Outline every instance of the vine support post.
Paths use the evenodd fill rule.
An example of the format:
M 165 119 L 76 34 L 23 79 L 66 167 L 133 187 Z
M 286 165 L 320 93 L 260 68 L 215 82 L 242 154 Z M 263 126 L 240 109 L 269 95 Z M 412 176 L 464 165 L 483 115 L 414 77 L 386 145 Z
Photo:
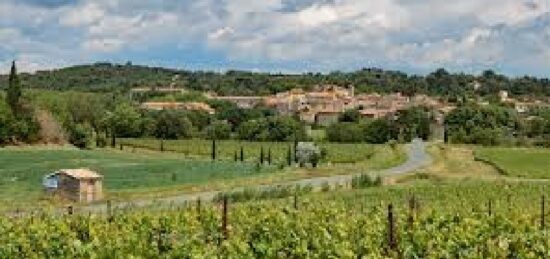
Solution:
M 416 205 L 416 199 L 414 194 L 413 193 L 411 197 L 409 200 L 409 215 L 408 220 L 409 230 L 412 230 L 414 225 Z
M 226 194 L 223 199 L 222 225 L 222 229 L 223 235 L 224 240 L 227 240 L 229 238 L 228 223 L 228 198 Z
M 541 198 L 541 216 L 540 221 L 541 229 L 544 230 L 545 228 L 545 195 L 543 194 Z
M 294 209 L 297 210 L 298 208 L 298 192 L 296 191 L 294 195 Z
M 200 222 L 201 219 L 201 200 L 202 199 L 198 198 L 196 204 L 197 217 Z
M 389 204 L 388 207 L 387 217 L 388 223 L 388 247 L 391 251 L 395 251 L 397 248 L 396 234 L 395 233 L 396 230 L 393 206 L 393 204 Z

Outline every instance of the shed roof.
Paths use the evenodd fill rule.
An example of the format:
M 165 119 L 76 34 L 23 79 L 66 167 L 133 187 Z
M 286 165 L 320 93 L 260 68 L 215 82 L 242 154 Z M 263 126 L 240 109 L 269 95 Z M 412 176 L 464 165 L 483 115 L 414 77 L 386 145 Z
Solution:
M 89 169 L 82 168 L 80 169 L 62 169 L 58 171 L 58 174 L 64 174 L 70 177 L 76 178 L 77 179 L 97 179 L 102 178 L 104 177 L 95 172 Z

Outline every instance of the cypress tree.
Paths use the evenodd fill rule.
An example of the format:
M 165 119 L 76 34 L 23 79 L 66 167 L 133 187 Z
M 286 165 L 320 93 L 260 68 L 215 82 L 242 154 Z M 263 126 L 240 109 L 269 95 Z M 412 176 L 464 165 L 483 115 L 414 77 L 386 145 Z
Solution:
M 236 162 L 240 159 L 238 159 L 238 154 L 236 150 L 234 153 L 234 162 Z
M 217 154 L 217 150 L 216 141 L 214 138 L 212 141 L 212 160 L 216 160 Z
M 243 162 L 244 162 L 244 150 L 243 146 L 241 146 L 240 151 L 240 161 Z
M 261 147 L 260 154 L 260 164 L 263 165 L 264 161 L 264 151 L 263 147 Z
M 271 148 L 269 148 L 268 150 L 268 154 L 267 161 L 268 159 L 268 164 L 271 165 L 272 161 L 272 157 Z
M 297 163 L 298 163 L 297 150 L 298 142 L 295 138 L 294 145 L 294 162 Z
M 292 164 L 292 149 L 290 145 L 288 148 L 287 156 L 287 160 L 288 166 L 291 166 Z
M 444 124 L 444 143 L 448 143 L 448 128 L 447 124 Z
M 10 107 L 14 115 L 18 115 L 20 106 L 21 88 L 20 81 L 18 77 L 17 72 L 15 61 L 13 61 L 12 64 L 9 77 L 9 83 L 7 91 L 6 101 Z

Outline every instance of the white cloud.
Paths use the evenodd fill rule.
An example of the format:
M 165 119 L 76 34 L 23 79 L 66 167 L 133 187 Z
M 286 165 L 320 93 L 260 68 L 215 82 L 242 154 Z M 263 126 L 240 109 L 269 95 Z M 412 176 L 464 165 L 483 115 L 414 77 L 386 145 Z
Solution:
M 547 0 L 384 0 L 370 1 L 342 0 L 263 0 L 144 1 L 132 0 L 83 0 L 77 4 L 48 9 L 11 2 L 0 3 L 0 39 L 4 38 L 2 48 L 20 55 L 26 54 L 41 55 L 52 60 L 62 59 L 74 63 L 102 54 L 119 54 L 125 51 L 154 51 L 155 45 L 174 46 L 174 52 L 180 46 L 197 45 L 225 56 L 232 62 L 253 62 L 255 67 L 259 64 L 278 64 L 280 70 L 285 70 L 297 64 L 322 70 L 358 68 L 363 65 L 386 67 L 398 66 L 425 72 L 440 66 L 461 69 L 479 69 L 492 66 L 507 68 L 511 74 L 531 70 L 535 73 L 548 75 L 550 64 L 547 60 L 550 47 L 550 5 Z
M 92 3 L 87 3 L 81 6 L 77 6 L 76 8 L 68 8 L 64 14 L 62 14 L 59 20 L 60 24 L 67 26 L 73 26 L 73 27 L 93 24 L 101 19 L 105 16 L 105 12 L 98 4 Z

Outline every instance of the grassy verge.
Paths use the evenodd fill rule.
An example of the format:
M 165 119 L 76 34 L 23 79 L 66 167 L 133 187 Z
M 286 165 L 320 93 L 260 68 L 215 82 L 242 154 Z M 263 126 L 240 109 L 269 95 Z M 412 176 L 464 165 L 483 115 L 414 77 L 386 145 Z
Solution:
M 392 180 L 397 183 L 416 182 L 433 182 L 452 181 L 468 179 L 495 179 L 501 177 L 496 169 L 491 166 L 476 160 L 474 154 L 475 146 L 432 144 L 426 149 L 433 159 L 433 163 L 409 175 L 396 177 Z
M 516 177 L 538 179 L 550 179 L 550 149 L 534 148 L 480 148 L 476 150 L 475 155 L 478 160 L 483 161 L 495 167 L 502 173 L 511 177 Z

